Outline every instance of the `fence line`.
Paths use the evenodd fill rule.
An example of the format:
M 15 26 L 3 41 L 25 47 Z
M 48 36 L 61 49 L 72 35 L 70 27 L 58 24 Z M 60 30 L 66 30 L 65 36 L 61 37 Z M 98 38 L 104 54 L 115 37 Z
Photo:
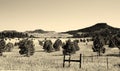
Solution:
M 104 56 L 95 56 L 94 58 L 93 54 L 91 54 L 91 56 L 85 56 L 84 53 L 82 57 L 82 61 L 84 64 L 85 62 L 95 62 L 95 60 L 98 60 L 97 63 L 101 63 L 101 61 L 103 61 L 103 59 L 100 58 L 100 57 L 104 57 L 104 62 L 102 62 L 102 63 L 106 63 L 106 68 L 109 69 L 109 59 L 108 59 L 108 56 L 107 57 L 104 57 Z M 87 61 L 85 61 L 87 57 L 88 58 Z M 96 59 L 94 60 L 94 59 Z M 96 58 L 95 58 L 96 57 Z M 99 59 L 100 59 L 100 60 Z

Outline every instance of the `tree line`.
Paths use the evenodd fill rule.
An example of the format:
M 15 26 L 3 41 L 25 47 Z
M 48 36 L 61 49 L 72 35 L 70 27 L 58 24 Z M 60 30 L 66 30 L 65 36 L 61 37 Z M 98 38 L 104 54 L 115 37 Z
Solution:
M 27 33 L 20 32 L 14 31 L 4 31 L 0 32 L 0 38 L 22 38 L 29 37 Z

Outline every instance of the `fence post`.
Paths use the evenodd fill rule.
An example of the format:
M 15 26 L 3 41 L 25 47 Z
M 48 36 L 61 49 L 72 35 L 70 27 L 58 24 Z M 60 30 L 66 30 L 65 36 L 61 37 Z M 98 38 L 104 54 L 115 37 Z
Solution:
M 71 54 L 69 54 L 69 68 L 70 66 Z
M 79 68 L 81 68 L 82 58 L 82 54 L 80 54 L 80 61 Z
M 120 56 L 120 46 L 119 48 L 119 58 Z
M 65 65 L 65 55 L 64 53 L 63 62 L 63 68 Z

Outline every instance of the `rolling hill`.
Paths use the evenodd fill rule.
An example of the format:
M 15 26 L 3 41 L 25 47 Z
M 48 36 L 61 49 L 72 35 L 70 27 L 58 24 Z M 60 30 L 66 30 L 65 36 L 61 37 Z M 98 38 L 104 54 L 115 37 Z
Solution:
M 25 31 L 28 33 L 48 33 L 48 31 L 45 31 L 41 29 L 37 29 L 33 31 Z
M 81 33 L 83 36 L 83 33 L 85 38 L 85 36 L 88 37 L 94 35 L 92 34 L 100 33 L 104 33 L 108 32 L 114 34 L 120 31 L 120 28 L 117 28 L 110 26 L 106 23 L 98 23 L 92 26 L 81 29 L 75 30 L 73 30 L 65 32 L 63 33 L 67 33 L 73 35 L 75 37 L 80 37 Z
M 54 31 L 45 31 L 41 29 L 35 29 L 37 30 L 30 31 L 26 31 L 26 34 L 27 32 L 29 36 L 38 37 L 42 37 L 42 38 L 46 37 L 50 37 L 54 38 L 59 37 L 72 37 L 72 35 L 65 33 L 58 33 Z

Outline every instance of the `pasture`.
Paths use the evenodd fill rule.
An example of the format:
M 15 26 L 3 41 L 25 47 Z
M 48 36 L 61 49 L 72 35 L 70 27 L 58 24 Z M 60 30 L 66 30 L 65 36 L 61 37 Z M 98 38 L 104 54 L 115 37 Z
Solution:
M 15 46 L 12 52 L 5 52 L 4 51 L 3 56 L 0 57 L 0 71 L 5 71 L 9 70 L 14 71 L 119 71 L 120 69 L 119 65 L 117 64 L 120 64 L 120 57 L 118 56 L 119 54 L 119 50 L 116 48 L 108 48 L 107 44 L 105 47 L 106 49 L 106 53 L 99 57 L 95 56 L 97 55 L 96 53 L 92 51 L 92 45 L 93 43 L 89 41 L 87 46 L 86 43 L 81 42 L 79 43 L 80 49 L 80 50 L 75 53 L 77 54 L 73 54 L 71 59 L 75 59 L 78 60 L 79 58 L 79 56 L 80 52 L 83 56 L 82 57 L 82 66 L 81 70 L 79 67 L 79 63 L 72 63 L 71 61 L 71 65 L 72 66 L 68 67 L 68 63 L 66 63 L 64 69 L 63 66 L 63 58 L 62 49 L 60 50 L 62 51 L 60 51 L 49 53 L 44 52 L 43 47 L 39 45 L 38 40 L 44 40 L 40 38 L 38 38 L 33 40 L 35 45 L 35 54 L 33 56 L 29 57 L 25 57 L 19 54 L 19 50 L 17 46 Z M 9 41 L 15 43 L 15 41 L 19 42 L 15 39 L 11 39 L 11 41 Z M 108 58 L 108 69 L 107 67 L 107 63 L 106 59 Z M 68 40 L 66 39 L 60 39 L 63 41 Z M 53 43 L 55 40 L 55 39 L 51 39 Z M 74 40 L 73 38 L 72 40 Z M 7 42 L 9 42 L 8 40 Z

